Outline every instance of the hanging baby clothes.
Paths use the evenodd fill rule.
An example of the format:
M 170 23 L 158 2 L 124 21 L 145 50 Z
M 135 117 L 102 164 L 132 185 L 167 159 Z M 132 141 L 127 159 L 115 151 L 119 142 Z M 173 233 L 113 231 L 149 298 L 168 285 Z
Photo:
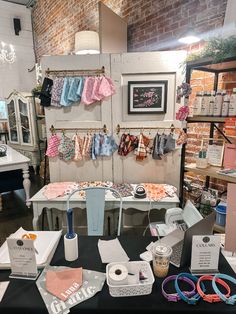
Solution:
M 73 78 L 67 77 L 65 77 L 62 90 L 60 102 L 61 106 L 66 106 L 64 107 L 71 106 L 73 102 L 72 101 L 68 99 L 68 96 L 70 88 L 71 80 Z
M 161 157 L 159 152 L 160 138 L 160 134 L 159 136 L 158 132 L 154 138 L 153 145 L 152 158 L 155 160 L 161 160 Z
M 94 102 L 102 100 L 101 99 L 101 98 L 99 94 L 100 79 L 101 81 L 100 77 L 95 77 L 94 79 L 94 83 L 92 91 L 92 95 L 91 97 Z
M 41 101 L 41 105 L 46 107 L 51 105 L 51 95 L 53 83 L 53 80 L 49 78 L 45 77 L 43 82 L 41 92 L 40 90 L 40 95 L 39 97 Z
M 48 146 L 47 148 L 46 155 L 49 157 L 54 157 L 58 156 L 59 153 L 58 148 L 58 147 L 60 143 L 60 139 L 56 134 L 52 134 L 49 140 Z
M 114 152 L 114 151 L 118 149 L 118 145 L 117 145 L 113 136 L 105 134 L 100 134 L 100 145 L 99 156 L 111 156 Z
M 78 85 L 77 92 L 76 92 L 79 98 L 79 101 L 81 101 L 82 93 L 83 93 L 84 83 L 85 79 L 82 77 L 80 77 L 80 80 Z
M 83 156 L 82 156 L 83 140 L 78 134 L 75 134 L 72 139 L 74 142 L 75 153 L 74 160 L 78 161 L 82 160 Z
M 103 76 L 100 81 L 100 84 L 98 94 L 100 95 L 101 99 L 104 99 L 114 94 L 114 87 L 113 83 L 112 85 L 110 84 L 111 80 L 110 81 L 104 76 Z
M 118 154 L 121 156 L 125 156 L 124 153 L 125 141 L 127 134 L 123 133 L 121 137 L 120 142 L 118 149 Z
M 166 134 L 163 133 L 160 137 L 159 140 L 159 155 L 164 155 L 164 149 L 166 144 L 167 138 Z
M 64 82 L 64 78 L 62 77 L 56 77 L 53 82 L 52 92 L 51 101 L 51 106 L 60 107 L 61 107 L 60 102 L 63 86 Z
M 73 159 L 75 154 L 74 144 L 71 139 L 63 134 L 61 140 L 60 144 L 58 148 L 59 154 L 59 158 L 65 161 L 68 161 Z
M 131 151 L 135 150 L 138 146 L 138 137 L 134 135 L 127 134 L 123 133 L 125 134 L 122 134 L 118 150 L 118 154 L 122 156 L 127 156 Z
M 175 138 L 174 140 L 173 135 L 171 132 L 167 137 L 164 149 L 164 154 L 168 153 L 175 150 Z
M 181 145 L 187 143 L 187 136 L 186 132 L 185 132 L 182 130 L 181 129 L 177 140 L 176 139 L 176 143 L 177 145 Z
M 90 154 L 92 142 L 92 135 L 88 135 L 88 133 L 85 138 L 84 137 L 82 152 L 82 156 L 85 158 L 89 158 L 90 160 L 91 156 L 91 152 Z
M 68 93 L 68 100 L 73 102 L 77 102 L 80 101 L 80 95 L 77 94 L 79 83 L 81 79 L 80 77 L 74 77 L 70 79 L 70 85 Z
M 124 156 L 128 155 L 131 151 L 135 150 L 138 146 L 138 137 L 133 135 L 127 134 L 126 138 L 125 139 L 125 144 L 123 150 L 123 154 Z
M 147 156 L 147 152 L 146 147 L 149 145 L 150 139 L 142 134 L 141 132 L 139 136 L 139 141 L 137 150 L 135 152 L 136 157 L 136 161 L 140 161 L 144 160 Z
M 89 105 L 93 103 L 95 101 L 92 99 L 92 95 L 93 87 L 95 82 L 95 78 L 93 77 L 89 77 L 85 78 L 84 86 L 81 98 L 81 103 L 86 104 L 84 105 Z

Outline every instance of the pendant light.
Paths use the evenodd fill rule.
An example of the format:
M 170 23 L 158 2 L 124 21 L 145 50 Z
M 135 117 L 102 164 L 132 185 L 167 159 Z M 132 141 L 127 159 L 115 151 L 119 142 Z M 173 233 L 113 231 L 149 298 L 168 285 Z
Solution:
M 178 39 L 179 42 L 185 44 L 191 44 L 199 42 L 201 40 L 200 37 L 198 37 L 193 28 L 190 28 L 187 32 L 182 35 L 181 38 Z
M 80 31 L 75 34 L 75 54 L 99 54 L 100 52 L 99 36 L 97 32 L 93 31 Z

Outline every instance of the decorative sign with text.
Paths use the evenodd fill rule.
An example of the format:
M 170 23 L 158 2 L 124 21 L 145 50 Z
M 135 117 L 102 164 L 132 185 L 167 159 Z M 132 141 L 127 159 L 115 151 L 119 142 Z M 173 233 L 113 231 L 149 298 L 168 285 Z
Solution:
M 220 243 L 221 239 L 220 235 L 212 235 L 206 236 L 193 236 L 192 243 L 192 249 L 191 266 L 190 270 L 192 274 L 200 275 L 205 274 L 213 274 L 219 272 L 218 268 L 220 248 Z
M 34 241 L 30 239 L 21 239 L 7 238 L 7 242 L 10 260 L 11 266 L 11 271 L 12 271 L 9 277 L 11 278 L 28 279 L 34 280 L 38 277 L 38 272 L 36 262 L 35 250 L 34 245 Z

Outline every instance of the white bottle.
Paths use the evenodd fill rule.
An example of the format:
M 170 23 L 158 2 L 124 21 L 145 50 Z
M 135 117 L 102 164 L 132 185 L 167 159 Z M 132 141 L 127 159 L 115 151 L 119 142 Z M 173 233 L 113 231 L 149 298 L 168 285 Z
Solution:
M 199 96 L 199 92 L 197 92 L 193 102 L 193 116 L 196 116 L 197 114 L 198 108 Z
M 193 103 L 193 116 L 195 116 L 199 115 L 200 109 L 200 92 L 197 92 Z
M 208 116 L 213 116 L 214 109 L 215 99 L 215 91 L 212 91 L 211 94 L 209 104 L 208 112 Z
M 217 117 L 221 116 L 222 108 L 223 101 L 223 97 L 221 91 L 217 91 L 215 98 L 214 108 L 213 112 L 213 116 L 217 116 L 215 117 L 219 116 Z
M 230 97 L 229 110 L 228 116 L 229 115 L 230 116 L 236 116 L 236 88 L 233 88 L 233 92 Z
M 208 114 L 209 109 L 210 93 L 209 96 L 207 91 L 205 91 L 203 97 L 201 105 L 201 116 L 207 116 Z
M 220 114 L 224 117 L 227 117 L 229 112 L 229 107 L 230 99 L 229 95 L 225 94 L 224 97 L 222 107 L 222 114 Z

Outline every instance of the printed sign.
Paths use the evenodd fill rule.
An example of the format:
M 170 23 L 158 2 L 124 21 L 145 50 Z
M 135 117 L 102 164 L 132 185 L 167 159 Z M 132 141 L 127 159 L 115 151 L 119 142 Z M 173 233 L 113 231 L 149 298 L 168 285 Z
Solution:
M 37 269 L 35 251 L 34 244 L 33 240 L 29 239 L 21 239 L 7 238 L 7 242 L 9 254 L 12 273 L 9 277 L 12 278 L 16 278 L 29 279 L 33 280 L 37 278 L 38 274 L 38 270 Z
M 221 239 L 220 235 L 212 235 L 210 236 L 193 236 L 192 245 L 191 270 L 191 273 L 196 274 L 213 274 L 217 272 L 219 272 L 218 269 L 219 258 L 220 248 L 220 243 Z

